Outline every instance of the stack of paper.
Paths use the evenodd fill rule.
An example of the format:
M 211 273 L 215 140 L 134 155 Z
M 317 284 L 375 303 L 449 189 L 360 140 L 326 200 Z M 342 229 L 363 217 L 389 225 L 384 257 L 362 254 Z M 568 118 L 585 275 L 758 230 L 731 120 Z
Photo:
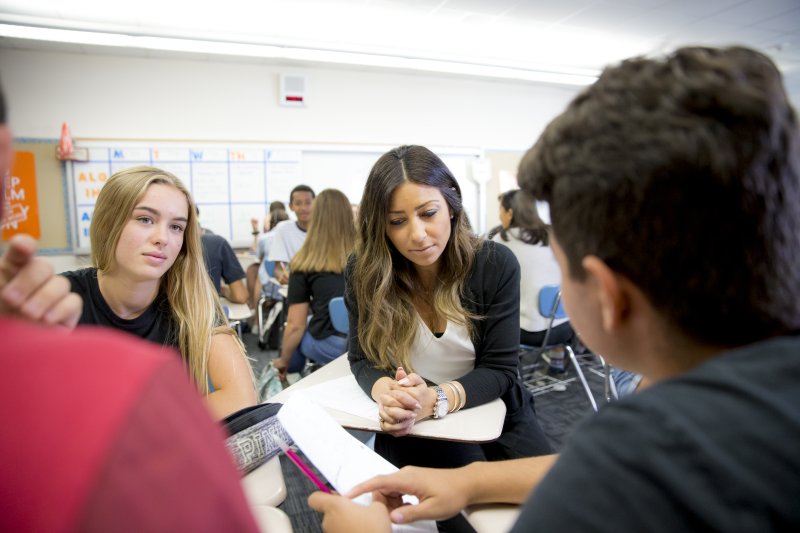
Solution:
M 342 494 L 346 493 L 358 484 L 378 475 L 394 473 L 398 469 L 348 433 L 319 406 L 303 395 L 295 395 L 283 406 L 277 415 L 280 421 L 295 443 L 335 489 Z M 394 531 L 425 532 L 435 533 L 437 529 L 434 521 L 421 521 L 410 524 L 392 526 Z M 368 505 L 371 501 L 371 495 L 367 494 L 355 499 L 357 503 Z M 408 503 L 419 503 L 414 497 L 406 496 Z M 362 398 L 366 398 L 362 391 L 358 389 Z

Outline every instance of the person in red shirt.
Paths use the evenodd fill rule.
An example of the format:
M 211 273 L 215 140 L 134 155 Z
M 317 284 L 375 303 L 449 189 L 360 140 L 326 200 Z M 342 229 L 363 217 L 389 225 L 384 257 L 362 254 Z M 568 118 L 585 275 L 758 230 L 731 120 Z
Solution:
M 25 236 L 14 240 L 0 259 L 0 363 L 7 378 L 0 390 L 0 414 L 5 430 L 0 446 L 0 531 L 258 531 L 247 505 L 232 458 L 225 448 L 223 429 L 213 422 L 176 356 L 167 350 L 110 330 L 89 327 L 69 333 L 81 314 L 81 299 L 69 294 L 69 282 L 53 273 L 48 264 L 35 258 L 35 242 Z M 6 124 L 4 99 L 0 90 L 0 219 L 2 215 L 4 184 L 11 160 L 10 132 Z

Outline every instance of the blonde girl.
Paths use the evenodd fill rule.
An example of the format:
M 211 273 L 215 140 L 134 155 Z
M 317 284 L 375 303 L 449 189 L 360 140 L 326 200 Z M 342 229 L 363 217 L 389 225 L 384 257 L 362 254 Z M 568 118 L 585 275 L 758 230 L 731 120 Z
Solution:
M 196 211 L 190 193 L 177 177 L 160 169 L 142 166 L 120 171 L 109 179 L 98 196 L 90 227 L 92 268 L 65 273 L 74 291 L 84 298 L 84 309 L 79 323 L 114 327 L 159 344 L 174 347 L 180 352 L 199 391 L 205 396 L 214 415 L 220 418 L 256 402 L 251 370 L 242 345 L 228 324 L 204 264 Z
M 347 338 L 333 328 L 328 309 L 330 299 L 344 295 L 344 270 L 347 258 L 353 251 L 355 235 L 351 205 L 344 193 L 335 189 L 326 189 L 315 198 L 310 224 L 305 242 L 291 262 L 288 292 L 288 316 L 283 338 L 280 357 L 273 363 L 281 375 L 302 370 L 307 358 L 322 366 L 346 351 Z M 312 318 L 308 322 L 309 312 Z

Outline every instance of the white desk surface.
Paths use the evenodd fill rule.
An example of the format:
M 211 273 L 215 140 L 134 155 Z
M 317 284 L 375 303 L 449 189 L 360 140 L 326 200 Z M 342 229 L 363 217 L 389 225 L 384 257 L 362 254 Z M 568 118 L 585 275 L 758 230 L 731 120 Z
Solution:
M 479 533 L 501 533 L 508 532 L 516 521 L 520 511 L 520 506 L 512 504 L 481 504 L 469 507 L 464 510 L 464 514 L 472 527 Z
M 224 297 L 220 297 L 220 300 L 223 306 L 227 306 L 229 311 L 228 316 L 229 321 L 245 320 L 249 318 L 253 315 L 253 310 L 250 309 L 247 304 L 232 303 Z
M 292 533 L 293 531 L 290 518 L 281 510 L 273 506 L 261 505 L 250 506 L 257 525 L 260 532 L 265 533 Z
M 478 443 L 492 441 L 500 437 L 505 417 L 506 407 L 500 398 L 486 404 L 450 414 L 439 420 L 428 419 L 415 424 L 410 434 L 415 436 L 436 439 Z M 297 382 L 269 399 L 270 402 L 285 403 L 295 392 L 347 375 L 350 371 L 346 353 L 315 372 Z M 341 425 L 348 428 L 377 432 L 381 432 L 379 420 L 371 420 L 355 415 L 326 407 L 327 412 Z
M 236 255 L 239 262 L 245 272 L 251 264 L 259 262 L 257 255 L 249 251 L 242 252 L 237 252 Z
M 287 491 L 280 464 L 279 457 L 275 456 L 242 478 L 241 482 L 246 498 L 251 506 L 261 505 L 272 506 L 280 505 L 286 499 Z

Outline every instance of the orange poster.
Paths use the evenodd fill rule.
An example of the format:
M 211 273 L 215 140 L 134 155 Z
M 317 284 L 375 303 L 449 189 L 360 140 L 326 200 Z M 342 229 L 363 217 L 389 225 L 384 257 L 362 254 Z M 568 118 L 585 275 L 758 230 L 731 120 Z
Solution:
M 15 152 L 15 159 L 10 174 L 7 178 L 4 199 L 2 227 L 2 238 L 6 240 L 19 233 L 26 233 L 37 239 L 41 238 L 38 199 L 36 185 L 35 158 L 33 152 Z

